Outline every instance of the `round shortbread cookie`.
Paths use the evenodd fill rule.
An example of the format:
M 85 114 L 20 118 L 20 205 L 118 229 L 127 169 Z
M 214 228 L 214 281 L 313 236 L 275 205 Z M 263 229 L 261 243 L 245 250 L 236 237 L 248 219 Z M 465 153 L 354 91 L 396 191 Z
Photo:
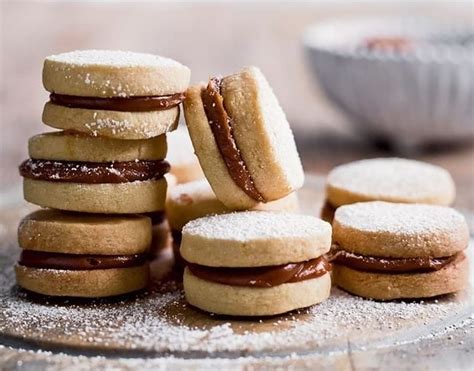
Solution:
M 467 224 L 463 215 L 451 208 L 443 206 L 415 204 L 400 204 L 378 201 L 364 202 L 338 207 L 333 222 L 333 234 L 334 242 L 340 245 L 344 250 L 358 254 L 371 256 L 401 258 L 420 257 L 440 257 L 451 256 L 467 247 L 469 239 L 469 233 Z
M 379 300 L 389 300 L 411 298 L 418 298 L 433 297 L 445 294 L 457 292 L 467 287 L 469 274 L 468 258 L 461 252 L 458 258 L 441 269 L 437 271 L 425 273 L 408 273 L 390 274 L 366 272 L 357 270 L 341 265 L 333 265 L 333 282 L 340 287 L 353 294 L 367 298 Z
M 223 78 L 221 91 L 227 113 L 232 119 L 232 130 L 234 139 L 257 190 L 268 201 L 279 199 L 300 188 L 304 180 L 304 174 L 291 130 L 285 115 L 267 81 L 258 68 L 249 67 L 236 74 Z M 235 184 L 228 171 L 212 132 L 206 115 L 201 97 L 202 85 L 189 88 L 184 105 L 186 121 L 196 153 L 205 174 L 218 198 L 228 207 L 234 209 L 248 209 L 257 203 Z
M 80 50 L 49 56 L 45 59 L 43 69 L 43 85 L 47 91 L 66 95 L 90 97 L 160 96 L 183 92 L 188 86 L 190 79 L 190 69 L 176 61 L 156 55 L 123 51 L 101 50 Z
M 204 174 L 202 170 L 197 157 L 194 153 L 194 150 L 187 130 L 183 127 L 178 127 L 178 129 L 170 133 L 167 137 L 169 150 L 167 156 L 167 160 L 171 166 L 170 173 L 176 177 L 178 183 L 185 183 L 204 178 Z
M 54 128 L 79 132 L 94 136 L 102 136 L 111 138 L 132 140 L 152 138 L 166 133 L 175 129 L 179 120 L 179 106 L 164 110 L 141 112 L 129 112 L 85 109 L 79 108 L 70 108 L 47 102 L 44 107 L 42 118 L 43 123 Z
M 149 264 L 141 265 L 143 266 L 115 269 L 79 270 L 63 270 L 32 268 L 19 265 L 15 265 L 16 278 L 18 285 L 27 290 L 44 295 L 55 296 L 75 297 L 96 298 L 120 295 L 143 289 L 147 285 L 149 277 Z
M 247 211 L 235 213 L 210 216 L 194 220 L 185 225 L 182 231 L 182 240 L 180 250 L 182 256 L 187 262 L 214 267 L 253 267 L 278 265 L 305 261 L 316 258 L 329 251 L 331 243 L 331 225 L 312 216 L 297 214 L 263 211 Z
M 292 283 L 288 283 L 268 288 L 259 288 L 225 285 L 201 279 L 195 276 L 186 268 L 184 274 L 183 283 L 186 299 L 190 304 L 200 309 L 213 313 L 238 316 L 266 316 L 279 314 L 306 307 L 322 302 L 329 297 L 331 286 L 331 278 L 329 272 L 318 278 Z
M 24 178 L 23 183 L 24 200 L 40 206 L 72 211 L 95 213 L 123 214 L 152 212 L 164 210 L 167 186 L 165 179 L 119 183 L 90 184 L 46 181 Z
M 377 158 L 358 161 L 336 167 L 329 173 L 326 188 L 327 197 L 332 206 L 336 207 L 357 202 L 378 200 L 405 203 L 422 203 L 444 205 L 450 205 L 455 199 L 455 187 L 452 177 L 447 171 L 440 167 L 418 161 L 396 158 Z
M 181 230 L 184 225 L 190 221 L 204 216 L 229 213 L 233 211 L 227 207 L 220 201 L 216 197 L 209 183 L 204 179 L 177 185 L 169 191 L 166 204 L 166 208 L 167 218 L 172 228 L 176 230 Z M 298 199 L 296 193 L 291 194 L 279 200 L 267 203 L 259 203 L 251 210 L 264 210 L 277 211 L 296 212 L 299 210 Z
M 81 134 L 61 131 L 62 132 L 52 132 L 36 135 L 30 138 L 28 144 L 29 156 L 34 159 L 65 161 L 96 162 L 121 162 L 139 160 L 161 160 L 166 157 L 167 147 L 166 136 L 164 135 L 149 139 L 133 140 L 124 140 L 101 137 L 93 137 Z
M 18 243 L 23 249 L 58 253 L 77 254 L 124 255 L 130 255 L 144 253 L 149 248 L 151 241 L 151 218 L 139 215 L 125 215 L 121 216 L 88 214 L 67 212 L 51 209 L 37 210 L 25 217 L 20 223 L 18 229 Z

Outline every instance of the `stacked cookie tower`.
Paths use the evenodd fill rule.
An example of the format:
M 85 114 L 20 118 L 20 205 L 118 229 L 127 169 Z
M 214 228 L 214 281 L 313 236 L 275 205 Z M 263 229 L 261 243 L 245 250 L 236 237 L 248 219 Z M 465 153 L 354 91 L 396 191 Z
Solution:
M 152 55 L 127 52 L 89 50 L 56 55 L 46 58 L 43 71 L 43 85 L 51 94 L 43 113 L 43 123 L 63 131 L 38 135 L 29 140 L 29 159 L 20 165 L 20 172 L 24 179 L 24 198 L 35 205 L 59 210 L 45 210 L 28 216 L 19 226 L 19 241 L 23 251 L 16 271 L 19 285 L 31 291 L 49 295 L 95 297 L 117 295 L 143 288 L 147 282 L 148 266 L 146 255 L 151 244 L 152 221 L 159 222 L 165 203 L 167 185 L 164 175 L 170 169 L 165 159 L 167 148 L 165 133 L 176 128 L 179 117 L 179 107 L 190 79 L 190 70 L 176 61 Z

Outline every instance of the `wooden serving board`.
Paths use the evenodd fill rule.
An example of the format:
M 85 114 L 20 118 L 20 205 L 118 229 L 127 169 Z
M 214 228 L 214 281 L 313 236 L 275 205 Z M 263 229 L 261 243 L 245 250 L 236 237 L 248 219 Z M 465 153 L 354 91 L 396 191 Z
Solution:
M 461 293 L 427 300 L 401 301 L 385 303 L 357 298 L 335 288 L 327 301 L 313 307 L 279 316 L 253 319 L 213 316 L 188 306 L 184 300 L 180 283 L 171 270 L 172 260 L 170 248 L 166 249 L 152 265 L 153 279 L 146 291 L 126 297 L 99 300 L 53 299 L 27 293 L 15 286 L 13 267 L 20 253 L 16 241 L 16 228 L 20 218 L 31 210 L 21 199 L 17 191 L 3 197 L 0 218 L 0 345 L 0 369 L 16 369 L 19 363 L 41 368 L 48 366 L 55 368 L 72 367 L 78 363 L 86 367 L 145 368 L 167 367 L 174 368 L 243 368 L 252 366 L 310 368 L 364 368 L 368 367 L 407 368 L 420 366 L 458 368 L 469 367 L 473 361 L 474 291 L 472 287 Z M 323 200 L 323 178 L 308 176 L 305 187 L 298 193 L 303 212 L 317 216 Z

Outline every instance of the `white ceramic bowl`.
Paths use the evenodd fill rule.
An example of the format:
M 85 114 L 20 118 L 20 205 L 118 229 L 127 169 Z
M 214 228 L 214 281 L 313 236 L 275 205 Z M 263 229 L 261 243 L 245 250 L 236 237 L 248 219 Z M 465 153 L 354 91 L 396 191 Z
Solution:
M 327 96 L 352 118 L 359 131 L 366 135 L 408 146 L 426 143 L 460 141 L 474 139 L 474 32 L 469 27 L 440 25 L 425 19 L 413 19 L 405 20 L 390 18 L 366 18 L 362 19 L 336 20 L 314 25 L 307 29 L 304 35 L 304 42 L 311 68 Z M 413 49 L 408 51 L 372 50 L 360 46 L 369 37 L 390 37 L 399 36 L 413 41 Z

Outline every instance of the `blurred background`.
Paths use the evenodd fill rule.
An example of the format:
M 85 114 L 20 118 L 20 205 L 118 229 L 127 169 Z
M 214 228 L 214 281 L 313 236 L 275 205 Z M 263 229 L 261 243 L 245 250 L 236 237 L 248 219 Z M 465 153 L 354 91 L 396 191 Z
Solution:
M 195 1 L 189 2 L 152 1 L 0 1 L 0 40 L 1 44 L 0 75 L 0 191 L 18 184 L 17 165 L 27 157 L 27 138 L 49 128 L 41 124 L 41 113 L 48 96 L 41 83 L 42 62 L 45 56 L 75 49 L 116 49 L 155 53 L 178 60 L 192 69 L 192 82 L 205 80 L 211 75 L 232 73 L 247 65 L 260 66 L 276 92 L 293 128 L 306 171 L 324 174 L 335 165 L 360 158 L 395 155 L 425 160 L 445 167 L 454 175 L 459 191 L 457 206 L 474 209 L 474 150 L 470 135 L 474 126 L 472 94 L 470 84 L 473 80 L 473 48 L 462 52 L 464 60 L 455 70 L 456 78 L 468 95 L 461 97 L 464 105 L 456 108 L 461 111 L 467 134 L 460 133 L 455 140 L 449 140 L 450 122 L 444 122 L 447 126 L 437 130 L 446 131 L 448 140 L 406 140 L 388 135 L 371 135 L 370 130 L 362 129 L 361 122 L 370 121 L 372 126 L 377 125 L 377 118 L 368 119 L 355 109 L 342 107 L 336 91 L 330 91 L 331 73 L 315 65 L 315 54 L 304 46 L 303 36 L 310 25 L 321 25 L 330 20 L 363 17 L 382 19 L 387 16 L 403 19 L 422 16 L 448 25 L 474 27 L 473 3 L 469 1 L 376 1 L 356 2 L 352 1 L 230 2 Z M 350 77 L 342 81 L 339 75 L 339 90 L 355 88 Z M 408 125 L 403 115 L 403 108 L 388 118 Z M 385 88 L 375 85 L 377 95 L 386 95 L 392 88 L 388 79 Z M 360 81 L 372 81 L 369 68 Z M 323 88 L 319 74 L 327 73 Z M 423 74 L 423 82 L 431 81 L 430 75 Z M 416 120 L 408 122 L 410 127 L 416 127 Z M 430 114 L 431 107 L 419 107 Z M 409 76 L 406 80 L 415 81 L 417 76 Z M 360 89 L 360 98 L 367 92 Z M 464 74 L 456 75 L 460 67 Z M 424 126 L 423 132 L 431 131 Z M 402 83 L 396 88 L 403 89 Z

